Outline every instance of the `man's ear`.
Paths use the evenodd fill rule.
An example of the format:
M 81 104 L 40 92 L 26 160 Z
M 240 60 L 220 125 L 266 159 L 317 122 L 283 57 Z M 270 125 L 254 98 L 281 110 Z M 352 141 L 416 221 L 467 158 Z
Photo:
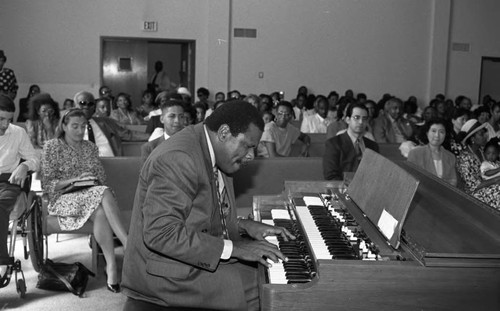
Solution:
M 220 141 L 226 141 L 226 140 L 231 134 L 229 127 L 227 124 L 222 124 L 219 128 L 217 132 L 217 136 Z

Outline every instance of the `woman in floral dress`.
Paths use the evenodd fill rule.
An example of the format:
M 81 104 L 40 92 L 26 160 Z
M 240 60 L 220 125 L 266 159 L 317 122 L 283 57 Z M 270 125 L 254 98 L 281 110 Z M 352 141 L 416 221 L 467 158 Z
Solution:
M 464 183 L 465 192 L 475 197 L 486 204 L 500 211 L 500 178 L 498 177 L 483 181 L 481 177 L 480 166 L 484 159 L 482 149 L 488 140 L 486 124 L 481 124 L 475 119 L 471 119 L 465 123 L 462 129 L 461 136 L 463 137 L 462 142 L 464 148 L 457 157 L 456 164 L 457 171 L 460 175 Z
M 102 165 L 98 157 L 98 148 L 92 143 L 83 139 L 87 123 L 84 111 L 73 107 L 60 119 L 58 138 L 47 141 L 44 146 L 42 160 L 42 185 L 44 193 L 48 194 L 49 199 L 48 214 L 58 216 L 59 225 L 62 230 L 76 230 L 80 228 L 88 221 L 92 222 L 95 237 L 102 249 L 106 260 L 107 286 L 110 291 L 119 292 L 120 288 L 114 249 L 113 232 L 125 247 L 127 242 L 127 233 L 119 217 L 119 209 L 113 193 L 105 184 L 105 173 Z M 77 191 L 63 194 L 63 189 L 75 181 L 88 178 L 97 178 L 99 186 L 94 186 Z

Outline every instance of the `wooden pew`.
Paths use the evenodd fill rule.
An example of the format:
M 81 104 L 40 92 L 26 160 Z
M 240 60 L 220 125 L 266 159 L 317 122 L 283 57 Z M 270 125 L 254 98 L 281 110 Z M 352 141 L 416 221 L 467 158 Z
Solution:
M 282 192 L 285 180 L 309 181 L 310 180 L 323 180 L 322 165 L 322 158 L 318 157 L 303 158 L 301 157 L 290 157 L 286 158 L 278 158 L 266 159 L 258 158 L 243 167 L 233 175 L 233 181 L 236 199 L 236 204 L 239 215 L 247 216 L 251 211 L 252 204 L 254 195 L 263 195 L 278 194 Z
M 142 165 L 140 157 L 104 157 L 100 158 L 105 170 L 107 178 L 107 185 L 112 188 L 117 199 L 120 210 L 121 216 L 124 226 L 128 229 L 130 221 L 139 175 Z
M 147 125 L 122 125 L 125 127 L 131 130 L 144 133 L 146 132 Z
M 140 157 L 141 155 L 141 146 L 147 142 L 145 141 L 122 141 L 123 156 L 126 157 Z

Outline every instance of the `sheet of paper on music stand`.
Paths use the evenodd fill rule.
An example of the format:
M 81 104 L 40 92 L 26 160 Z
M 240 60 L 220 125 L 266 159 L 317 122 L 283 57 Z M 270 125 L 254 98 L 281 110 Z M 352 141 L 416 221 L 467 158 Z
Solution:
M 411 203 L 418 187 L 419 181 L 401 167 L 377 153 L 366 148 L 359 166 L 348 188 L 348 194 L 374 225 L 379 224 L 379 228 L 385 230 L 384 234 L 391 245 L 397 249 L 399 246 L 402 228 Z M 396 220 L 396 222 L 388 221 L 389 217 L 383 215 L 383 210 Z
M 379 220 L 377 225 L 381 231 L 386 237 L 389 241 L 391 239 L 393 235 L 398 224 L 398 221 L 388 212 L 384 209 Z
M 303 199 L 307 207 L 308 206 L 322 206 L 323 204 L 322 200 L 317 196 L 304 196 Z

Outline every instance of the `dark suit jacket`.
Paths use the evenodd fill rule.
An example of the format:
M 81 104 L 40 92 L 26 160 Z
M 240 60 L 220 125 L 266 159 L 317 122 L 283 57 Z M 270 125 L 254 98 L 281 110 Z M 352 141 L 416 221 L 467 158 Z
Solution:
M 165 137 L 163 134 L 162 136 L 155 139 L 146 143 L 141 146 L 141 162 L 144 163 L 155 148 L 165 141 Z
M 152 116 L 148 122 L 147 125 L 146 129 L 146 133 L 151 134 L 152 134 L 155 129 L 159 127 L 159 128 L 163 128 L 164 126 L 160 119 L 161 116 L 159 115 L 157 116 Z
M 145 133 L 130 130 L 120 125 L 114 120 L 110 118 L 104 117 L 95 117 L 91 119 L 93 119 L 99 126 L 108 140 L 115 156 L 123 156 L 122 144 L 122 140 L 129 141 L 147 141 L 149 135 Z
M 246 310 L 246 304 L 242 281 L 238 276 L 239 270 L 234 260 L 224 261 L 220 259 L 224 244 L 216 189 L 208 147 L 202 123 L 186 128 L 170 138 L 155 149 L 147 159 L 141 171 L 135 197 L 123 267 L 122 286 L 125 294 L 130 297 L 166 306 L 177 306 L 205 308 L 220 310 Z M 232 179 L 223 173 L 231 207 L 227 221 L 230 240 L 241 240 L 238 230 Z
M 325 152 L 323 158 L 323 172 L 325 180 L 343 180 L 343 172 L 354 172 L 357 168 L 357 158 L 353 143 L 347 132 L 344 133 L 329 139 L 325 142 Z M 373 150 L 379 152 L 378 144 L 364 137 L 363 140 L 365 147 Z
M 393 127 L 390 119 L 385 115 L 381 115 L 375 119 L 373 127 L 373 132 L 375 139 L 377 143 L 396 143 L 396 139 Z M 406 138 L 404 139 L 411 140 L 413 137 L 413 129 L 410 122 L 401 116 L 400 120 L 401 124 L 402 132 L 401 134 Z

